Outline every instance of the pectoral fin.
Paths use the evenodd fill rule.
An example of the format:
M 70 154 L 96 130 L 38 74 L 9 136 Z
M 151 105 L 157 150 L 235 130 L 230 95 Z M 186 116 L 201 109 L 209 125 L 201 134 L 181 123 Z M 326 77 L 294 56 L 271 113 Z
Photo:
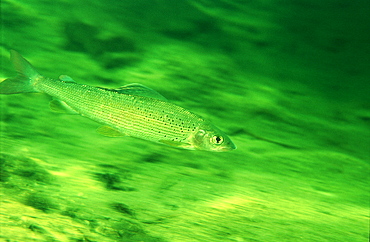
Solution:
M 166 140 L 159 140 L 159 142 L 167 145 L 179 148 L 183 148 L 190 149 L 187 147 L 190 147 L 189 144 L 182 142 L 178 141 Z
M 96 131 L 100 134 L 108 137 L 120 137 L 125 136 L 125 134 L 109 126 L 103 126 L 99 127 Z

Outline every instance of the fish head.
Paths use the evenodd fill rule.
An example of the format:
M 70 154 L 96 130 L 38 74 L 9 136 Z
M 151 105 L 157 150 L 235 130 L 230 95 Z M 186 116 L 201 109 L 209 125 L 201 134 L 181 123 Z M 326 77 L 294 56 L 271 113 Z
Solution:
M 216 127 L 211 124 L 207 123 L 205 124 L 200 126 L 196 131 L 196 132 L 192 138 L 192 142 L 195 149 L 202 150 L 221 152 L 228 151 L 236 149 L 235 145 L 227 135 Z

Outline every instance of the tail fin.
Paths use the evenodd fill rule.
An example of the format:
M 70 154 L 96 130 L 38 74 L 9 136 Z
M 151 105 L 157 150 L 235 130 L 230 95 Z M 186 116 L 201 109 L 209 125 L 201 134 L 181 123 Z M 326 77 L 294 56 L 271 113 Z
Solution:
M 18 74 L 16 77 L 9 78 L 1 82 L 0 83 L 0 94 L 11 94 L 20 93 L 39 92 L 35 90 L 32 84 L 35 79 L 40 75 L 32 66 L 32 65 L 17 52 L 14 50 L 10 50 L 10 58 Z

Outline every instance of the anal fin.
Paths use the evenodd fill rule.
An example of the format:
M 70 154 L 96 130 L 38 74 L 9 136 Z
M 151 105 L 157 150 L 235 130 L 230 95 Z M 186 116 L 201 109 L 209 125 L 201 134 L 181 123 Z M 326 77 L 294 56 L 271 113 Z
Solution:
M 79 114 L 76 111 L 71 108 L 68 104 L 63 101 L 57 100 L 58 99 L 54 99 L 48 103 L 50 108 L 53 112 L 63 113 L 72 114 Z

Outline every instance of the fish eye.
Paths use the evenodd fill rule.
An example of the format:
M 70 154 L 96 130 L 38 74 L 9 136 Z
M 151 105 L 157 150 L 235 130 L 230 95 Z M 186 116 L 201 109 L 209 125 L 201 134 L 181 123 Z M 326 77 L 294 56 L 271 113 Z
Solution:
M 215 135 L 211 138 L 211 142 L 214 144 L 218 145 L 222 144 L 224 140 L 222 136 L 216 135 Z

